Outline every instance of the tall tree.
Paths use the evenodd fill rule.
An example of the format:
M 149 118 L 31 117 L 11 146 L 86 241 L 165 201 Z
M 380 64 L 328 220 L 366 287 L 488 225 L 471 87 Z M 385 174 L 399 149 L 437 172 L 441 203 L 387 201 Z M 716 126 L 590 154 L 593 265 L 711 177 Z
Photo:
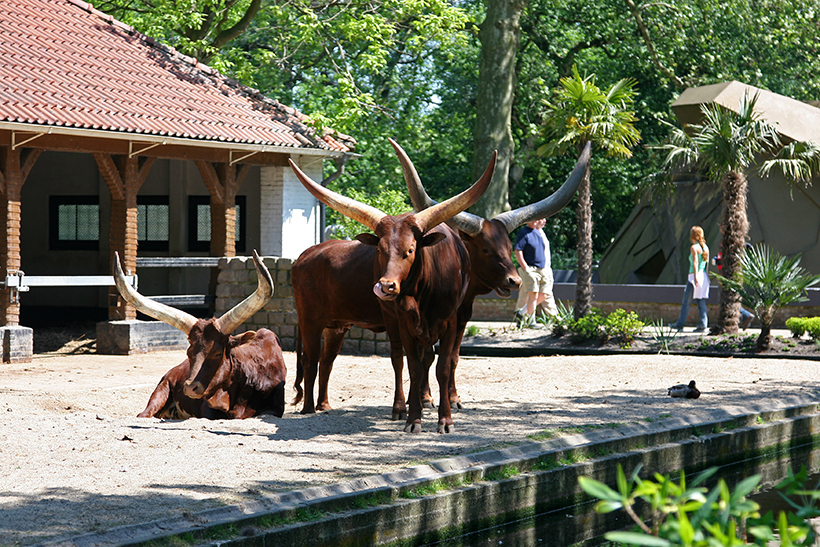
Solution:
M 580 152 L 588 142 L 612 155 L 628 158 L 632 155 L 631 149 L 640 139 L 640 132 L 634 127 L 635 113 L 631 109 L 636 93 L 634 89 L 636 82 L 630 79 L 621 79 L 604 92 L 595 83 L 594 75 L 582 78 L 574 66 L 572 76 L 561 79 L 553 102 L 546 102 L 545 124 L 542 132 L 548 141 L 537 150 L 540 155 L 553 155 L 566 153 L 567 149 L 574 148 Z M 590 168 L 588 167 L 578 193 L 577 219 L 578 225 L 576 297 L 574 311 L 575 318 L 583 317 L 591 310 L 592 294 L 592 203 L 590 187 Z
M 474 136 L 473 178 L 477 179 L 483 171 L 494 150 L 499 151 L 492 184 L 481 198 L 472 208 L 475 213 L 485 218 L 491 218 L 508 209 L 508 178 L 515 148 L 511 128 L 511 117 L 515 94 L 515 62 L 519 47 L 521 31 L 520 22 L 521 14 L 527 4 L 527 0 L 488 0 L 486 18 L 480 26 L 481 53 L 476 106 L 476 124 Z
M 773 153 L 778 156 L 762 163 L 760 170 L 765 177 L 773 169 L 778 169 L 792 182 L 809 182 L 814 174 L 820 172 L 820 149 L 809 143 L 793 143 L 783 147 L 775 127 L 763 119 L 755 110 L 758 95 L 746 94 L 741 98 L 736 112 L 716 104 L 702 105 L 703 123 L 690 125 L 685 129 L 674 129 L 670 134 L 668 142 L 657 148 L 666 152 L 664 168 L 669 171 L 687 166 L 696 166 L 712 180 L 723 185 L 723 201 L 724 209 L 720 227 L 723 236 L 721 245 L 722 261 L 721 275 L 728 279 L 740 279 L 742 268 L 742 258 L 749 227 L 747 212 L 747 172 L 754 167 L 759 158 Z M 714 334 L 738 332 L 740 296 L 732 290 L 722 290 L 718 321 L 710 330 Z

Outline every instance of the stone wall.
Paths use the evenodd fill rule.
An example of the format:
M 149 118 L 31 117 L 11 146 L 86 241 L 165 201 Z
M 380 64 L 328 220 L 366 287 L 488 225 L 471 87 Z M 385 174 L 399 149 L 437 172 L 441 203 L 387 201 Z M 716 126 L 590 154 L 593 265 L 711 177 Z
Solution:
M 677 319 L 684 286 L 670 285 L 597 285 L 593 287 L 593 305 L 608 313 L 620 308 L 635 311 L 643 320 L 662 320 L 667 324 Z M 264 262 L 270 271 L 275 283 L 274 295 L 267 305 L 239 329 L 250 330 L 267 327 L 278 335 L 284 350 L 293 351 L 296 347 L 297 314 L 294 307 L 291 280 L 292 258 L 263 257 Z M 253 292 L 258 284 L 252 259 L 248 257 L 220 258 L 216 306 L 217 315 L 222 314 Z M 346 354 L 389 355 L 389 343 L 385 333 L 378 334 L 354 326 L 347 334 L 341 351 Z M 500 298 L 493 293 L 475 299 L 473 319 L 479 321 L 512 321 L 516 300 L 515 292 L 510 298 Z M 794 316 L 820 316 L 820 289 L 809 289 L 810 300 L 802 305 L 789 305 L 779 311 L 773 327 L 782 328 L 787 318 Z M 554 296 L 570 308 L 574 303 L 575 283 L 555 283 Z M 711 325 L 717 321 L 719 294 L 719 287 L 713 286 L 708 300 L 709 320 Z M 694 326 L 697 320 L 697 308 L 692 304 L 687 325 Z
M 296 333 L 298 320 L 294 305 L 291 278 L 292 258 L 263 257 L 263 261 L 270 272 L 274 281 L 274 296 L 252 319 L 244 324 L 239 330 L 255 330 L 265 326 L 279 336 L 283 349 L 287 351 L 294 351 L 296 347 Z M 216 314 L 220 315 L 252 293 L 257 288 L 257 275 L 251 257 L 234 257 L 220 259 L 217 291 L 216 296 Z M 386 333 L 374 333 L 366 329 L 354 327 L 346 335 L 342 350 L 344 354 L 389 355 L 389 343 Z

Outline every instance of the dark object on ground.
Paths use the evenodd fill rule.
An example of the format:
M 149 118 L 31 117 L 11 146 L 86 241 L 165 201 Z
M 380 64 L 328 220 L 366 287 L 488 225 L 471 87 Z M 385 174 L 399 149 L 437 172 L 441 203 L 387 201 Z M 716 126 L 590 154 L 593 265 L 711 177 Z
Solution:
M 695 380 L 691 380 L 688 384 L 678 384 L 668 388 L 668 395 L 674 398 L 679 398 L 696 399 L 700 397 L 701 392 L 697 389 Z

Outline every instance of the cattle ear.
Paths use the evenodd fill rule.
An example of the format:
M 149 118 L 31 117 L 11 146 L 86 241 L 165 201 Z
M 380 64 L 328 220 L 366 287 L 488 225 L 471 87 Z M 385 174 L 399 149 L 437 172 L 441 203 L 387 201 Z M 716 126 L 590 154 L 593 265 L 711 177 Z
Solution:
M 231 347 L 236 347 L 245 344 L 249 343 L 256 338 L 256 331 L 246 331 L 246 332 L 230 338 L 230 343 Z
M 422 246 L 432 246 L 446 238 L 445 234 L 438 232 L 433 232 L 425 235 L 422 239 Z
M 373 246 L 378 246 L 379 239 L 376 235 L 369 233 L 363 233 L 356 236 L 355 235 L 355 239 L 362 243 L 366 245 Z

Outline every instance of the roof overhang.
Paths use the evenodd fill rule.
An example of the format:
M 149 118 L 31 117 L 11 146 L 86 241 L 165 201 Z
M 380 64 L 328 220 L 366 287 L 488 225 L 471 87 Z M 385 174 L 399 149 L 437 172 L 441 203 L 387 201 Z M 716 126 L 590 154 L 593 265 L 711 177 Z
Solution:
M 243 163 L 262 165 L 279 165 L 286 166 L 288 157 L 301 155 L 334 158 L 343 156 L 346 152 L 313 148 L 302 148 L 270 145 L 184 138 L 100 130 L 0 121 L 0 145 L 7 146 L 90 153 L 98 152 L 119 155 L 210 161 L 230 164 Z
M 736 112 L 741 98 L 747 93 L 758 93 L 757 111 L 763 119 L 776 126 L 779 134 L 790 141 L 812 141 L 820 146 L 820 108 L 797 100 L 735 81 L 730 81 L 717 84 L 687 88 L 671 106 L 681 125 L 699 123 L 702 119 L 701 105 L 715 103 Z

